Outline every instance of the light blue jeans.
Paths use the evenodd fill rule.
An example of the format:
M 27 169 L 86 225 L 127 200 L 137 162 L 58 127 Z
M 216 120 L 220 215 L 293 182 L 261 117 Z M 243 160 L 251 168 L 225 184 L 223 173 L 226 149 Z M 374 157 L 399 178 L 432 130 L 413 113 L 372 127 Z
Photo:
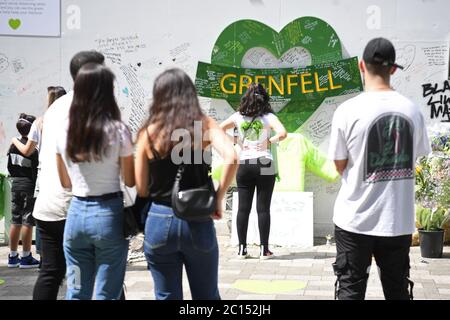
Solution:
M 219 252 L 213 219 L 203 222 L 188 222 L 175 217 L 172 208 L 162 205 L 153 203 L 149 211 L 145 227 L 145 236 L 144 249 L 147 260 L 154 282 L 155 296 L 157 300 L 183 300 L 182 278 L 183 264 L 188 278 L 192 298 L 202 300 L 220 300 L 218 285 L 218 272 Z
M 127 259 L 128 243 L 123 234 L 123 200 L 121 196 L 107 200 L 89 200 L 73 197 L 69 209 L 64 234 L 64 251 L 67 268 L 67 287 L 66 300 L 88 300 L 93 298 L 97 300 L 110 300 L 119 299 L 122 291 Z M 95 283 L 95 293 L 93 292 Z

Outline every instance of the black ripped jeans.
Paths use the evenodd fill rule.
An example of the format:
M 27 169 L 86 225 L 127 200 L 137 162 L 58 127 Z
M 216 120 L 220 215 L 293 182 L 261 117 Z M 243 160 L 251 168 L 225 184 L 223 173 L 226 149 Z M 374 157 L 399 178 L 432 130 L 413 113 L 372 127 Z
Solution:
M 256 208 L 258 216 L 258 224 L 260 236 L 260 245 L 268 247 L 270 228 L 270 210 L 271 200 L 275 182 L 275 175 L 274 164 L 270 159 L 264 158 L 259 158 L 242 161 L 239 167 L 236 178 L 237 182 L 239 203 L 238 205 L 237 224 L 237 229 L 239 244 L 246 246 L 247 238 L 247 233 L 249 217 L 252 205 L 255 188 L 257 192 L 256 204 Z
M 384 295 L 386 300 L 413 300 L 412 288 L 413 290 L 413 283 L 409 278 L 409 273 L 410 265 L 409 254 L 411 242 L 411 235 L 405 235 L 392 237 L 372 236 L 354 233 L 347 231 L 335 226 L 335 236 L 337 252 L 336 260 L 333 264 L 334 273 L 337 277 L 335 298 L 342 300 L 363 300 L 365 297 L 366 287 L 373 255 L 379 269 L 379 273 Z M 408 293 L 408 286 L 411 288 Z

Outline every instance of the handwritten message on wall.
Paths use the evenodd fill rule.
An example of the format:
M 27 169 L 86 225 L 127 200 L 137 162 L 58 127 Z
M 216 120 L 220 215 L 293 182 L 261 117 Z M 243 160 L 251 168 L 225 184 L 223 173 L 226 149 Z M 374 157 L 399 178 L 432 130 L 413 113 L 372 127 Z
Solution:
M 450 84 L 448 80 L 447 80 L 442 83 L 428 83 L 422 85 L 423 89 L 423 96 L 426 100 L 426 104 L 429 108 L 430 114 L 430 119 L 437 119 L 441 122 L 445 122 L 450 123 Z

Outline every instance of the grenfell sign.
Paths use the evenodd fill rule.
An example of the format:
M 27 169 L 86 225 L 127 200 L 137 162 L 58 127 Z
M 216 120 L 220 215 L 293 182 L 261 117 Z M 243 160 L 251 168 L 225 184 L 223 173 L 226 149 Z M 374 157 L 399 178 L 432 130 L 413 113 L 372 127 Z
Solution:
M 195 85 L 200 96 L 226 100 L 235 110 L 238 106 L 240 99 L 251 83 L 261 83 L 266 89 L 271 97 L 271 101 L 281 106 L 278 110 L 277 115 L 286 127 L 289 132 L 295 132 L 317 109 L 327 97 L 333 97 L 356 93 L 363 90 L 356 57 L 344 59 L 339 38 L 331 26 L 322 20 L 314 17 L 302 17 L 291 22 L 279 32 L 255 20 L 241 20 L 231 24 L 220 34 L 212 50 L 211 63 L 198 62 Z M 245 61 L 258 61 L 258 67 L 249 67 Z
M 337 96 L 361 91 L 357 58 L 351 58 L 332 63 L 319 64 L 303 68 L 267 69 L 250 69 L 227 67 L 199 62 L 197 70 L 196 85 L 199 96 L 228 100 L 232 105 L 240 101 L 241 97 L 252 82 L 261 83 L 266 89 L 272 100 L 277 101 L 283 100 L 292 101 L 304 101 L 324 98 L 328 96 Z

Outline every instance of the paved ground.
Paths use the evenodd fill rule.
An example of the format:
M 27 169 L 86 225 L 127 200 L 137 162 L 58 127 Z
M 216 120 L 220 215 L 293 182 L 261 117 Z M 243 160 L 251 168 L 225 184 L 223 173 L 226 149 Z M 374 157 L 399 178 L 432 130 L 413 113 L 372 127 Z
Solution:
M 294 248 L 274 248 L 276 259 L 261 261 L 256 258 L 241 260 L 235 258 L 237 249 L 228 245 L 229 239 L 226 235 L 219 236 L 220 252 L 219 288 L 223 299 L 237 300 L 244 299 L 252 300 L 275 299 L 289 300 L 293 299 L 304 300 L 333 299 L 335 277 L 332 270 L 331 264 L 334 260 L 335 252 L 335 245 L 319 245 L 307 250 L 302 250 Z M 450 299 L 450 247 L 445 247 L 443 259 L 421 259 L 418 246 L 411 249 L 411 278 L 415 282 L 414 293 L 416 299 Z M 5 280 L 0 286 L 0 300 L 5 299 L 22 300 L 31 299 L 31 295 L 37 274 L 37 270 L 30 270 L 8 269 L 6 264 L 8 248 L 3 245 L 0 249 L 0 279 Z M 154 299 L 153 284 L 145 262 L 139 262 L 128 265 L 126 276 L 127 299 Z M 383 299 L 382 291 L 378 277 L 377 270 L 374 262 L 370 274 L 366 299 Z M 185 278 L 184 283 L 185 298 L 190 299 L 189 288 Z M 257 247 L 250 247 L 250 254 L 257 256 L 258 251 Z M 64 285 L 60 293 L 60 298 L 63 299 L 65 290 Z

